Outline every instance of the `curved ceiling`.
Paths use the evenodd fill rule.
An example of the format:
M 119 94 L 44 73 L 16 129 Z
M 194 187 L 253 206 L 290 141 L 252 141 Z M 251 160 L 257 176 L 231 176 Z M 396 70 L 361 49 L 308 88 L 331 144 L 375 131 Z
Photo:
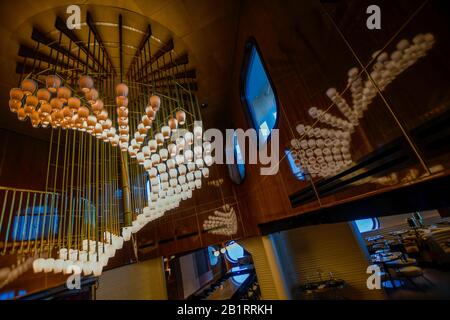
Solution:
M 124 27 L 123 36 L 124 69 L 126 71 L 149 23 L 152 28 L 152 51 L 161 47 L 173 39 L 175 55 L 187 54 L 189 58 L 189 65 L 197 70 L 198 94 L 200 102 L 208 104 L 208 108 L 202 111 L 207 126 L 217 126 L 218 113 L 226 103 L 234 54 L 234 45 L 239 15 L 239 1 L 235 0 L 210 1 L 206 0 L 190 1 L 177 0 L 155 1 L 142 0 L 128 1 L 88 1 L 80 2 L 82 26 L 86 21 L 86 12 L 90 13 L 117 70 L 119 57 L 117 24 L 119 14 L 122 14 Z M 19 60 L 18 53 L 20 45 L 33 45 L 31 38 L 33 27 L 56 39 L 54 23 L 57 16 L 64 18 L 69 16 L 66 12 L 67 5 L 78 4 L 71 1 L 42 0 L 38 1 L 2 2 L 0 6 L 1 17 L 0 22 L 0 32 L 4 35 L 0 39 L 0 75 L 0 99 L 7 105 L 9 89 L 17 85 L 16 64 Z M 30 135 L 44 137 L 48 134 L 42 130 L 34 130 L 20 122 L 6 107 L 0 109 L 0 127 Z M 80 36 L 81 41 L 88 40 Z

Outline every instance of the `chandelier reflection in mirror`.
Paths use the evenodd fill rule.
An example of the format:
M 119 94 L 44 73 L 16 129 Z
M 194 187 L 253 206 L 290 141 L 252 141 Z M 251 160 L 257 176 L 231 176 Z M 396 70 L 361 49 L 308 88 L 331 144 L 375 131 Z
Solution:
M 381 92 L 404 71 L 415 64 L 419 59 L 423 58 L 434 45 L 435 39 L 431 33 L 416 35 L 412 40 L 402 39 L 396 44 L 396 50 L 391 53 L 377 51 L 372 54 L 374 61 L 371 71 L 366 71 L 371 75 L 363 81 L 362 74 L 364 70 L 360 71 L 355 67 L 348 71 L 348 77 L 347 88 L 350 88 L 351 102 L 347 102 L 344 96 L 334 88 L 329 88 L 325 93 L 345 118 L 338 117 L 327 111 L 314 107 L 309 108 L 309 115 L 314 121 L 313 125 L 297 124 L 296 130 L 300 137 L 291 140 L 291 153 L 296 165 L 301 171 L 309 174 L 313 177 L 329 177 L 349 167 L 354 163 L 351 154 L 351 139 L 353 133 L 379 91 Z M 327 126 L 323 127 L 314 126 L 319 122 Z
M 233 207 L 228 204 L 222 206 L 221 211 L 215 210 L 213 215 L 209 215 L 207 219 L 203 222 L 203 229 L 209 233 L 218 235 L 229 236 L 235 235 L 237 232 L 237 220 L 236 213 Z
M 178 207 L 181 201 L 191 198 L 194 190 L 202 187 L 202 177 L 209 177 L 209 167 L 212 163 L 211 144 L 203 139 L 200 110 L 196 96 L 195 70 L 187 70 L 188 58 L 175 54 L 173 42 L 163 43 L 152 35 L 152 30 L 141 31 L 143 38 L 126 70 L 124 66 L 122 35 L 122 17 L 116 25 L 119 31 L 119 66 L 115 66 L 96 28 L 96 24 L 88 13 L 86 21 L 78 33 L 68 30 L 61 18 L 56 18 L 56 31 L 45 34 L 33 29 L 34 49 L 22 47 L 19 54 L 24 60 L 17 67 L 21 75 L 18 87 L 10 90 L 9 108 L 21 122 L 29 120 L 33 128 L 48 128 L 51 133 L 45 192 L 4 188 L 1 218 L 8 221 L 2 251 L 35 258 L 32 264 L 34 272 L 78 273 L 99 275 L 118 249 L 147 223 L 160 217 L 167 211 Z M 132 218 L 127 220 L 119 213 L 128 210 Z M 81 33 L 87 41 L 80 40 Z M 58 40 L 51 39 L 57 33 Z

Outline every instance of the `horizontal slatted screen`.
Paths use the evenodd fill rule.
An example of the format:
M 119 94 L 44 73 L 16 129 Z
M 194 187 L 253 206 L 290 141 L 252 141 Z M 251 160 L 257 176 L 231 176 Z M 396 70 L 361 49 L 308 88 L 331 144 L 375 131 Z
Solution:
M 368 290 L 366 283 L 369 274 L 365 273 L 369 264 L 366 253 L 360 244 L 359 234 L 355 233 L 350 223 L 337 223 L 311 226 L 284 231 L 273 235 L 274 241 L 283 270 L 287 273 L 284 278 L 289 282 L 288 287 L 294 296 L 300 297 L 296 293 L 296 289 L 307 282 L 329 279 L 329 272 L 333 272 L 333 277 L 347 281 L 344 289 L 337 292 L 338 296 L 349 299 L 384 299 L 384 294 L 382 290 Z M 322 273 L 321 278 L 318 273 Z
M 251 253 L 256 272 L 258 282 L 260 287 L 262 299 L 265 300 L 276 300 L 280 299 L 276 286 L 274 276 L 267 257 L 262 239 L 262 237 L 254 237 L 252 238 L 248 238 L 239 242 L 245 249 Z
M 97 300 L 167 300 L 167 292 L 162 257 L 160 257 L 142 262 L 128 265 L 110 270 L 103 273 L 99 279 L 99 286 L 96 293 Z

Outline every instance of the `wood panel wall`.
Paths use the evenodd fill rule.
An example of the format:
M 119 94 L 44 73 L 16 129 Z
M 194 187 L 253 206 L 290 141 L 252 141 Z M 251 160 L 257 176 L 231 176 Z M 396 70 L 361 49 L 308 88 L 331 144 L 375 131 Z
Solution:
M 45 187 L 49 149 L 49 142 L 44 140 L 38 139 L 11 131 L 0 128 L 0 186 L 24 189 L 39 190 L 43 191 Z
M 252 126 L 241 100 L 240 79 L 246 41 L 251 37 L 256 39 L 267 70 L 272 80 L 279 102 L 278 122 L 277 127 L 280 131 L 280 156 L 288 146 L 292 138 L 299 138 L 294 127 L 299 123 L 313 124 L 307 113 L 311 105 L 325 109 L 332 104 L 325 93 L 328 88 L 335 87 L 341 92 L 347 84 L 347 71 L 361 62 L 366 66 L 373 52 L 387 45 L 386 50 L 391 54 L 400 38 L 412 39 L 416 34 L 430 32 L 436 36 L 436 44 L 429 54 L 395 80 L 383 93 L 384 100 L 377 95 L 357 130 L 353 135 L 351 149 L 355 161 L 396 138 L 404 137 L 402 129 L 411 137 L 411 129 L 444 112 L 450 108 L 449 61 L 443 57 L 450 55 L 448 20 L 449 14 L 438 1 L 383 1 L 342 1 L 334 2 L 285 0 L 281 3 L 267 0 L 261 0 L 257 5 L 252 1 L 244 1 L 241 8 L 240 21 L 237 38 L 232 80 L 230 84 L 230 99 L 233 112 L 228 113 L 234 126 L 246 129 Z M 241 213 L 251 221 L 258 223 L 270 222 L 281 218 L 300 214 L 387 187 L 369 180 L 337 192 L 332 195 L 305 203 L 296 209 L 292 209 L 287 196 L 308 186 L 311 182 L 297 180 L 291 173 L 287 159 L 282 159 L 278 175 L 262 177 L 259 173 L 260 165 L 246 165 L 246 177 L 243 183 L 235 187 Z M 402 185 L 409 182 L 406 175 L 413 173 L 416 180 L 427 174 L 418 159 L 414 157 L 412 165 L 395 170 L 398 180 L 388 187 Z M 366 28 L 366 7 L 371 4 L 378 4 L 382 11 L 382 30 L 371 31 Z M 428 169 L 437 170 L 449 169 L 448 155 L 435 158 L 418 150 Z M 329 112 L 339 117 L 337 106 L 333 106 Z M 394 120 L 390 110 L 398 117 L 400 125 Z M 440 169 L 436 169 L 436 164 L 441 165 Z

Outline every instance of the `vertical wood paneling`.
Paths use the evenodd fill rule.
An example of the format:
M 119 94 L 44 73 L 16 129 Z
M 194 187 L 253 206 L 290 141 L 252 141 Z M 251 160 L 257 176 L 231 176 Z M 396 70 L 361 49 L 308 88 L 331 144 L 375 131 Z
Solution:
M 324 93 L 328 88 L 335 87 L 341 91 L 346 85 L 346 73 L 354 66 L 358 66 L 358 62 L 342 38 L 340 32 L 344 35 L 362 63 L 367 64 L 373 52 L 383 47 L 424 1 L 383 2 L 383 23 L 387 27 L 377 31 L 367 29 L 365 25 L 365 10 L 371 1 L 344 1 L 325 3 L 321 1 L 300 1 L 286 0 L 281 6 L 275 1 L 259 1 L 257 6 L 253 1 L 242 1 L 229 99 L 232 103 L 232 112 L 227 112 L 236 127 L 249 128 L 251 124 L 241 103 L 240 81 L 245 42 L 251 36 L 257 40 L 267 70 L 270 75 L 279 100 L 279 111 L 277 127 L 280 131 L 280 154 L 288 147 L 292 138 L 299 137 L 294 127 L 299 123 L 312 123 L 308 113 L 309 106 L 328 108 L 330 101 Z M 448 39 L 448 10 L 443 10 L 437 1 L 429 1 L 387 48 L 387 52 L 391 53 L 400 39 L 411 39 L 418 33 L 432 32 L 438 40 L 430 54 L 400 76 L 384 92 L 384 97 L 408 131 L 448 109 L 449 93 L 448 77 L 449 63 L 445 58 L 450 50 Z M 319 208 L 318 201 L 303 204 L 295 209 L 285 204 L 290 194 L 308 186 L 307 182 L 299 181 L 294 178 L 285 159 L 281 163 L 277 177 L 260 177 L 260 165 L 246 166 L 246 179 L 236 189 L 244 216 L 250 217 L 258 223 L 270 222 L 278 218 L 297 215 Z M 404 135 L 387 108 L 386 104 L 378 95 L 352 137 L 352 157 L 356 161 L 376 149 Z M 393 186 L 374 183 L 365 183 L 346 188 L 320 199 L 322 205 L 332 205 L 337 201 L 348 199 Z M 396 172 L 398 178 L 395 187 L 404 184 L 410 169 L 419 176 L 424 172 L 415 159 L 412 165 Z M 438 163 L 445 167 L 449 163 L 447 155 L 439 159 L 427 159 L 429 167 Z M 337 107 L 333 106 L 330 112 L 337 116 L 341 115 Z M 268 25 L 272 28 L 261 27 Z

